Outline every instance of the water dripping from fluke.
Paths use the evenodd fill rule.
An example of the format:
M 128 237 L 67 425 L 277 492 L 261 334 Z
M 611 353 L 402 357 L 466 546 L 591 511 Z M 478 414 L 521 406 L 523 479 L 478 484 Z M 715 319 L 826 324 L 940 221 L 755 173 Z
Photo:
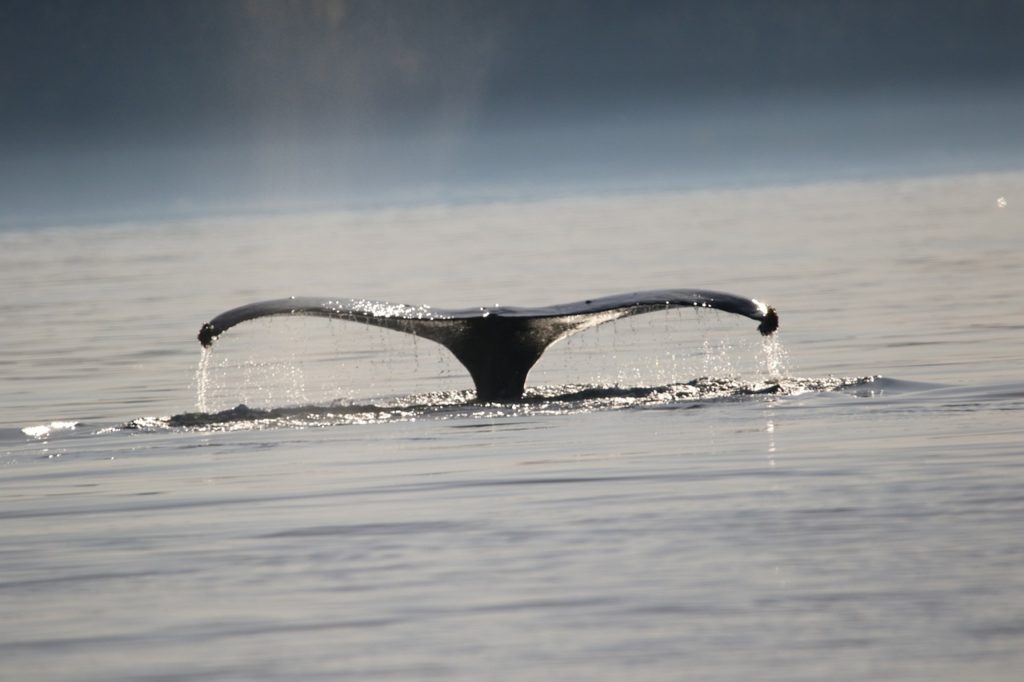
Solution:
M 777 335 L 763 336 L 761 350 L 758 354 L 758 370 L 760 374 L 770 380 L 783 378 L 788 375 L 788 354 L 782 345 Z
M 714 309 L 751 318 L 759 322 L 758 331 L 764 336 L 771 336 L 779 327 L 779 318 L 775 309 L 757 300 L 727 293 L 697 289 L 667 289 L 621 294 L 545 307 L 516 307 L 500 305 L 462 309 L 446 309 L 355 299 L 296 297 L 253 303 L 229 310 L 202 325 L 197 337 L 204 348 L 209 348 L 220 335 L 239 323 L 263 317 L 286 315 L 307 315 L 347 320 L 408 333 L 431 340 L 447 348 L 469 371 L 479 403 L 505 403 L 522 401 L 527 374 L 551 344 L 577 333 L 620 318 L 674 308 Z
M 209 381 L 209 367 L 213 349 L 208 346 L 203 346 L 195 375 L 196 394 L 196 408 L 198 412 L 203 413 L 208 412 L 207 400 Z

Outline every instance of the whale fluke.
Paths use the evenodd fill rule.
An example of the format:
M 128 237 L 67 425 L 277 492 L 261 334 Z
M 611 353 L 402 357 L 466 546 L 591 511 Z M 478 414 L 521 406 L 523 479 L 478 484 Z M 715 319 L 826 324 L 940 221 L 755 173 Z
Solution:
M 226 311 L 202 326 L 197 339 L 208 348 L 218 336 L 241 322 L 263 317 L 285 315 L 309 315 L 353 321 L 413 334 L 436 342 L 448 348 L 467 369 L 473 380 L 478 400 L 486 402 L 516 401 L 522 398 L 526 376 L 548 346 L 561 339 L 586 329 L 624 317 L 677 307 L 709 308 L 740 315 L 759 321 L 758 329 L 762 335 L 771 335 L 779 326 L 778 316 L 773 308 L 758 301 L 726 293 L 696 289 L 668 289 L 621 294 L 552 306 L 531 308 L 500 306 L 460 309 L 445 309 L 354 299 L 295 297 L 253 303 Z

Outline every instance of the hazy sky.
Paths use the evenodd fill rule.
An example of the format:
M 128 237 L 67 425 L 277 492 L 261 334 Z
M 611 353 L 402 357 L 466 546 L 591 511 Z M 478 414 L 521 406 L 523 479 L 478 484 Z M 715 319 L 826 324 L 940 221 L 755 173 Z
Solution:
M 650 181 L 669 185 L 699 176 L 772 178 L 832 164 L 841 175 L 871 165 L 874 156 L 901 148 L 921 166 L 1011 164 L 1024 128 L 1024 3 L 1017 0 L 763 0 L 700 2 L 537 2 L 280 0 L 5 0 L 0 5 L 0 202 L 0 224 L 39 214 L 110 213 L 256 207 L 367 199 L 451 200 L 483 192 L 561 185 L 578 190 L 618 184 L 635 189 Z

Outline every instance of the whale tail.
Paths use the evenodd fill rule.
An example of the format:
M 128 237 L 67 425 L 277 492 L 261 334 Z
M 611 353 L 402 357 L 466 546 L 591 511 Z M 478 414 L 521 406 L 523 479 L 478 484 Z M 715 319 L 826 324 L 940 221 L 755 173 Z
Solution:
M 670 289 L 615 295 L 547 307 L 526 308 L 499 306 L 451 310 L 363 300 L 296 297 L 253 303 L 226 311 L 202 326 L 197 339 L 208 348 L 218 336 L 241 322 L 266 316 L 295 315 L 319 316 L 358 322 L 413 334 L 436 342 L 448 348 L 471 374 L 479 402 L 515 401 L 522 398 L 527 374 L 548 347 L 558 340 L 592 327 L 624 317 L 676 307 L 708 308 L 744 316 L 760 322 L 758 329 L 763 336 L 777 331 L 779 321 L 776 310 L 758 301 L 721 292 L 696 289 Z

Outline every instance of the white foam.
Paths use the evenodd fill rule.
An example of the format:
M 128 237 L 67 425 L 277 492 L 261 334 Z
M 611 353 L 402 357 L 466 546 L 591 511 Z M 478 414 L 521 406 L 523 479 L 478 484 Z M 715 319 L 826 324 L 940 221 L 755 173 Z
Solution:
M 54 421 L 48 424 L 23 427 L 21 431 L 28 436 L 39 439 L 47 438 L 51 433 L 58 431 L 73 430 L 81 423 L 72 421 Z

